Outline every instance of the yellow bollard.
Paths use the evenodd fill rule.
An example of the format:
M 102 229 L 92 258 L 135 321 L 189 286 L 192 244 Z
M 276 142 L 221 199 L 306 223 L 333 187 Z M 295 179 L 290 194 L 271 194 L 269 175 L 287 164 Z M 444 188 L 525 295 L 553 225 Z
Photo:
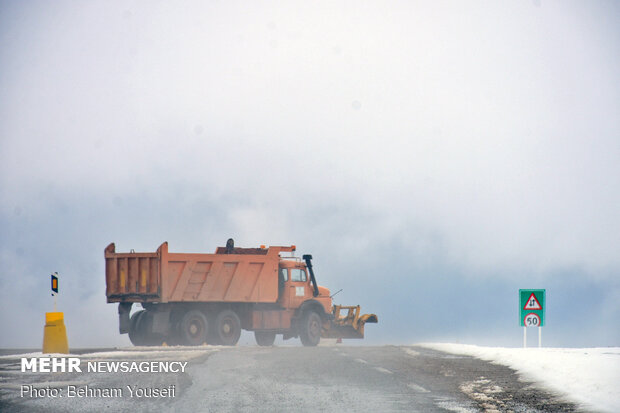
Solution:
M 64 314 L 61 312 L 51 312 L 46 314 L 46 323 L 44 328 L 43 353 L 58 353 L 69 354 L 68 342 L 64 322 Z

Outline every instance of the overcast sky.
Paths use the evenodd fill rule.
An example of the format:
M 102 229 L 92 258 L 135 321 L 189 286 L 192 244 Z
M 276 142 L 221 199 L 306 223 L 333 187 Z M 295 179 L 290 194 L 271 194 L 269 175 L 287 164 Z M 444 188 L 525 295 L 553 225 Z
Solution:
M 297 244 L 300 253 L 312 253 L 319 283 L 333 290 L 344 289 L 336 298 L 341 304 L 358 304 L 379 316 L 380 324 L 367 326 L 367 343 L 409 343 L 432 340 L 520 346 L 517 306 L 518 288 L 547 288 L 545 343 L 558 346 L 620 345 L 620 8 L 617 2 L 534 1 L 498 2 L 218 2 L 20 2 L 0 1 L 0 300 L 2 304 L 0 347 L 41 345 L 45 311 L 52 311 L 49 272 L 61 273 L 59 307 L 65 314 L 71 346 L 128 345 L 128 337 L 118 335 L 116 306 L 105 302 L 103 248 L 114 241 L 119 251 L 153 251 L 165 240 L 173 252 L 211 252 L 232 236 L 238 246 Z

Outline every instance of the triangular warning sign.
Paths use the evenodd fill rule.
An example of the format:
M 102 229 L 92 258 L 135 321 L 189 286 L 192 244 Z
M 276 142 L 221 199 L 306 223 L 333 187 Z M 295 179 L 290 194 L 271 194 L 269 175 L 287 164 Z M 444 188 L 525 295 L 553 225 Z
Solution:
M 542 310 L 542 307 L 536 297 L 534 293 L 532 293 L 526 302 L 526 303 L 523 309 L 526 310 Z

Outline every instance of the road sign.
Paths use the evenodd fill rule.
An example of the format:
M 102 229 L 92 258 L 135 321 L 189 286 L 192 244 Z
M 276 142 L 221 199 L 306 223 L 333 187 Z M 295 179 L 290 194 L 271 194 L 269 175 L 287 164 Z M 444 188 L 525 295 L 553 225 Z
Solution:
M 526 327 L 541 327 L 545 325 L 545 289 L 532 290 L 528 289 L 519 289 L 519 313 L 520 325 Z
M 526 327 L 539 327 L 541 322 L 541 321 L 540 317 L 536 314 L 534 313 L 530 313 L 526 315 L 524 319 L 524 323 Z
M 57 273 L 55 273 L 51 275 L 51 288 L 54 293 L 58 293 L 58 280 Z
M 532 293 L 526 302 L 526 303 L 523 309 L 526 310 L 542 310 L 542 307 L 540 303 L 537 299 L 534 293 Z

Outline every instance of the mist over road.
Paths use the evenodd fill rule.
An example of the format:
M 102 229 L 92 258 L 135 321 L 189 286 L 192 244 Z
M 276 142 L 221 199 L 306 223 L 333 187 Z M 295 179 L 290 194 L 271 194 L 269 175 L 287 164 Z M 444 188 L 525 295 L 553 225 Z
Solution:
M 544 412 L 553 411 L 577 411 L 576 407 L 518 378 L 511 369 L 466 356 L 456 356 L 414 346 L 328 346 L 311 348 L 305 347 L 240 347 L 230 348 L 205 346 L 201 348 L 167 348 L 115 350 L 81 355 L 82 364 L 89 360 L 188 361 L 185 373 L 36 373 L 19 371 L 19 357 L 0 358 L 0 410 L 10 412 L 100 411 L 105 408 L 134 412 L 177 411 L 237 412 L 242 411 L 331 411 L 335 412 L 352 411 L 433 411 L 476 412 L 509 411 Z M 69 385 L 91 389 L 124 389 L 121 397 L 66 397 Z M 54 387 L 61 389 L 61 397 L 20 397 L 21 384 L 34 384 L 37 388 Z M 133 397 L 126 387 L 165 389 L 174 386 L 174 397 Z

